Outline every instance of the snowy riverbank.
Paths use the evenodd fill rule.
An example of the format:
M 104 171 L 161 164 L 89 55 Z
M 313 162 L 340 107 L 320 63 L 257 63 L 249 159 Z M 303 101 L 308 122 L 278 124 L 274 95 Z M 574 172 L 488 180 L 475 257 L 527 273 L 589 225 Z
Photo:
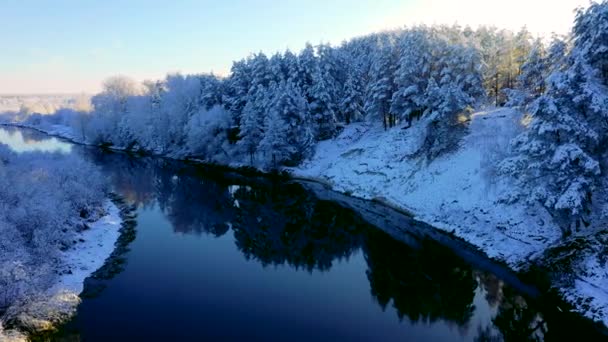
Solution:
M 7 318 L 14 330 L 4 330 L 0 321 L 0 340 L 17 341 L 27 340 L 25 333 L 40 332 L 50 330 L 56 325 L 68 319 L 75 313 L 80 300 L 79 295 L 83 291 L 85 279 L 104 265 L 105 261 L 112 253 L 119 237 L 122 220 L 119 208 L 109 199 L 103 204 L 102 215 L 94 221 L 86 220 L 80 224 L 87 227 L 76 235 L 72 245 L 68 248 L 60 252 L 59 259 L 54 262 L 54 273 L 57 274 L 50 287 L 17 306 L 10 309 Z
M 61 252 L 60 259 L 56 263 L 55 273 L 59 275 L 54 280 L 53 285 L 42 294 L 18 307 L 14 317 L 9 317 L 12 326 L 16 326 L 17 330 L 4 331 L 0 322 L 0 340 L 5 338 L 11 341 L 18 341 L 26 339 L 25 335 L 18 330 L 25 330 L 31 332 L 45 331 L 53 328 L 53 326 L 68 319 L 75 313 L 80 300 L 79 295 L 83 291 L 85 279 L 104 265 L 105 261 L 112 253 L 119 237 L 122 220 L 119 208 L 110 200 L 106 200 L 103 206 L 103 216 L 92 222 L 83 222 L 88 228 L 82 231 L 77 235 L 73 245 Z
M 545 263 L 546 251 L 563 245 L 560 229 L 542 206 L 531 208 L 522 203 L 507 204 L 503 199 L 513 191 L 513 185 L 508 179 L 497 174 L 496 165 L 506 155 L 509 141 L 523 129 L 522 115 L 514 110 L 506 108 L 475 113 L 470 124 L 470 132 L 463 140 L 458 150 L 429 163 L 410 157 L 422 143 L 424 122 L 409 129 L 393 128 L 386 132 L 381 126 L 362 123 L 348 126 L 337 138 L 319 143 L 312 158 L 291 171 L 297 176 L 317 180 L 327 184 L 334 190 L 365 199 L 377 199 L 413 214 L 416 219 L 453 234 L 477 247 L 491 258 L 504 262 L 515 270 L 523 270 L 532 263 Z M 571 267 L 568 276 L 577 280 L 554 284 L 566 300 L 574 305 L 576 311 L 608 327 L 608 293 L 605 289 L 608 282 L 608 274 L 605 261 L 600 260 L 599 243 L 588 247 L 588 253 L 573 252 Z M 587 234 L 601 232 L 602 227 L 591 227 Z
M 120 235 L 120 229 L 122 221 L 119 208 L 111 201 L 108 199 L 104 206 L 105 215 L 90 225 L 90 228 L 80 233 L 79 239 L 79 243 L 62 253 L 62 261 L 67 267 L 54 286 L 48 292 L 51 297 L 65 291 L 77 294 L 83 292 L 84 280 L 103 265 L 106 259 L 112 254 L 115 245 Z
M 314 157 L 292 171 L 299 176 L 321 179 L 331 185 L 334 190 L 369 199 L 377 198 L 410 212 L 419 220 L 459 236 L 484 251 L 488 256 L 505 262 L 516 270 L 522 268 L 528 260 L 537 256 L 560 239 L 560 231 L 545 210 L 539 207 L 531 209 L 522 204 L 505 204 L 500 199 L 511 190 L 511 185 L 495 175 L 495 167 L 509 142 L 519 131 L 521 115 L 509 108 L 475 113 L 472 119 L 469 135 L 462 141 L 460 149 L 454 153 L 443 156 L 427 165 L 425 161 L 410 157 L 422 142 L 424 132 L 422 123 L 409 129 L 393 128 L 386 133 L 380 125 L 357 124 L 348 126 L 336 139 L 319 143 Z

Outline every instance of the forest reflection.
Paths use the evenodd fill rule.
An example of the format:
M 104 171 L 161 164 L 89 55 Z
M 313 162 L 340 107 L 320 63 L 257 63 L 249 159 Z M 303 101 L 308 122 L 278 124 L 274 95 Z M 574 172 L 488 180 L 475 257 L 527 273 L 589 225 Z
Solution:
M 310 272 L 328 272 L 334 263 L 361 251 L 367 264 L 366 274 L 370 287 L 370 294 L 383 310 L 393 310 L 400 320 L 406 319 L 415 324 L 430 324 L 440 320 L 463 331 L 478 329 L 477 341 L 512 340 L 541 340 L 549 335 L 548 325 L 539 311 L 524 298 L 492 274 L 476 270 L 448 249 L 430 240 L 417 241 L 416 245 L 409 245 L 368 224 L 356 213 L 333 202 L 319 200 L 299 184 L 241 176 L 163 159 L 139 157 L 133 158 L 120 154 L 105 153 L 86 150 L 87 158 L 94 160 L 110 178 L 114 187 L 134 205 L 144 208 L 159 207 L 170 222 L 175 233 L 220 237 L 232 232 L 236 246 L 246 259 L 254 260 L 265 266 L 285 265 Z M 482 324 L 474 320 L 479 293 L 484 306 L 492 312 L 490 324 Z

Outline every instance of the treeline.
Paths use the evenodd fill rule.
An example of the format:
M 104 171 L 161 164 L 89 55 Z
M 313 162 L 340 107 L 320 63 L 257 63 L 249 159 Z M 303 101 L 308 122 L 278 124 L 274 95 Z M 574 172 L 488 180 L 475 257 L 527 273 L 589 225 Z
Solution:
M 68 121 L 80 137 L 92 142 L 179 155 L 195 156 L 209 161 L 224 162 L 237 160 L 264 167 L 296 164 L 310 153 L 315 142 L 335 136 L 344 125 L 363 120 L 381 122 L 386 129 L 399 124 L 409 127 L 416 118 L 427 117 L 431 123 L 424 148 L 431 157 L 454 145 L 452 140 L 459 137 L 458 128 L 464 128 L 469 111 L 477 102 L 491 100 L 501 104 L 507 101 L 505 89 L 518 87 L 522 83 L 518 77 L 527 70 L 524 61 L 539 43 L 523 28 L 517 35 L 508 31 L 484 27 L 474 30 L 453 26 L 426 27 L 419 26 L 356 38 L 337 46 L 322 44 L 314 47 L 309 44 L 298 54 L 287 51 L 267 57 L 262 51 L 234 63 L 229 77 L 222 78 L 207 74 L 197 75 L 169 75 L 162 81 L 138 83 L 124 77 L 111 78 L 104 83 L 103 91 L 92 98 L 94 112 L 90 115 L 79 115 L 64 111 L 59 121 Z

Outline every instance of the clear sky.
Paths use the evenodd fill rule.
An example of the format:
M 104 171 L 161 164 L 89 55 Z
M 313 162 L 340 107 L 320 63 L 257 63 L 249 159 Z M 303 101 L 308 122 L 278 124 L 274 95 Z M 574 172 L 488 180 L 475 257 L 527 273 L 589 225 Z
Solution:
M 211 71 L 227 75 L 233 60 L 243 58 L 252 52 L 263 51 L 269 54 L 289 48 L 298 52 L 307 41 L 338 43 L 342 40 L 380 30 L 419 23 L 440 23 L 470 25 L 488 24 L 515 30 L 524 25 L 536 34 L 565 33 L 571 28 L 574 8 L 588 4 L 588 0 L 371 0 L 366 1 L 346 0 L 215 0 L 0 0 L 0 93 L 40 93 L 95 92 L 104 78 L 118 74 L 127 75 L 139 80 L 161 78 L 168 72 L 198 73 Z

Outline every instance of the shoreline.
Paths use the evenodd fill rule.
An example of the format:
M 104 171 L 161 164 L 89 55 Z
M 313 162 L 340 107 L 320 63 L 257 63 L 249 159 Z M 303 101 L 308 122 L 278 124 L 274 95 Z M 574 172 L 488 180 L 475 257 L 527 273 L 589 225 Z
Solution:
M 550 248 L 558 248 L 563 245 L 563 240 L 555 239 L 549 243 L 543 243 L 541 247 L 531 252 L 517 255 L 506 255 L 499 253 L 492 253 L 491 246 L 480 244 L 458 230 L 458 221 L 454 224 L 437 220 L 437 217 L 403 204 L 391 197 L 374 195 L 361 190 L 350 189 L 347 184 L 341 184 L 328 177 L 321 172 L 313 173 L 306 171 L 305 167 L 315 163 L 311 160 L 307 160 L 308 165 L 281 169 L 288 172 L 290 180 L 301 182 L 310 182 L 318 184 L 326 190 L 354 199 L 368 201 L 379 204 L 431 227 L 436 233 L 446 238 L 460 241 L 465 244 L 471 254 L 480 254 L 493 263 L 502 264 L 517 275 L 522 275 L 534 268 L 535 273 L 539 271 L 551 277 L 550 263 L 544 263 L 543 257 Z M 22 124 L 0 123 L 4 126 L 32 129 L 47 135 L 63 139 L 72 143 L 80 145 L 107 149 L 115 152 L 139 154 L 143 156 L 152 156 L 202 165 L 216 165 L 192 158 L 184 157 L 175 157 L 150 151 L 136 151 L 123 148 L 99 145 L 82 142 L 74 138 L 67 126 L 62 130 L 57 127 L 52 130 L 47 130 Z M 581 317 L 602 326 L 597 328 L 608 336 L 608 316 L 603 314 L 599 316 L 594 314 L 590 309 L 582 306 L 580 298 L 591 298 L 578 293 L 576 287 L 565 288 L 551 281 L 549 289 L 557 291 L 560 300 L 575 308 L 568 311 L 577 312 Z M 224 167 L 237 172 L 247 172 L 242 165 L 218 165 L 220 167 Z M 507 238 L 525 247 L 528 243 L 503 233 Z M 268 175 L 271 173 L 256 168 L 255 173 Z M 349 150 L 356 150 L 356 146 L 351 146 Z M 492 214 L 491 210 L 482 214 Z
M 58 276 L 53 285 L 44 291 L 44 296 L 37 300 L 27 304 L 17 316 L 9 319 L 8 330 L 3 330 L 0 323 L 0 338 L 6 338 L 10 341 L 20 341 L 55 330 L 58 326 L 72 318 L 76 311 L 85 287 L 86 280 L 93 275 L 109 261 L 123 232 L 124 220 L 123 210 L 119 207 L 119 203 L 113 198 L 108 198 L 103 205 L 104 215 L 93 222 L 88 223 L 88 228 L 79 233 L 75 244 L 61 254 L 61 269 L 57 269 Z

